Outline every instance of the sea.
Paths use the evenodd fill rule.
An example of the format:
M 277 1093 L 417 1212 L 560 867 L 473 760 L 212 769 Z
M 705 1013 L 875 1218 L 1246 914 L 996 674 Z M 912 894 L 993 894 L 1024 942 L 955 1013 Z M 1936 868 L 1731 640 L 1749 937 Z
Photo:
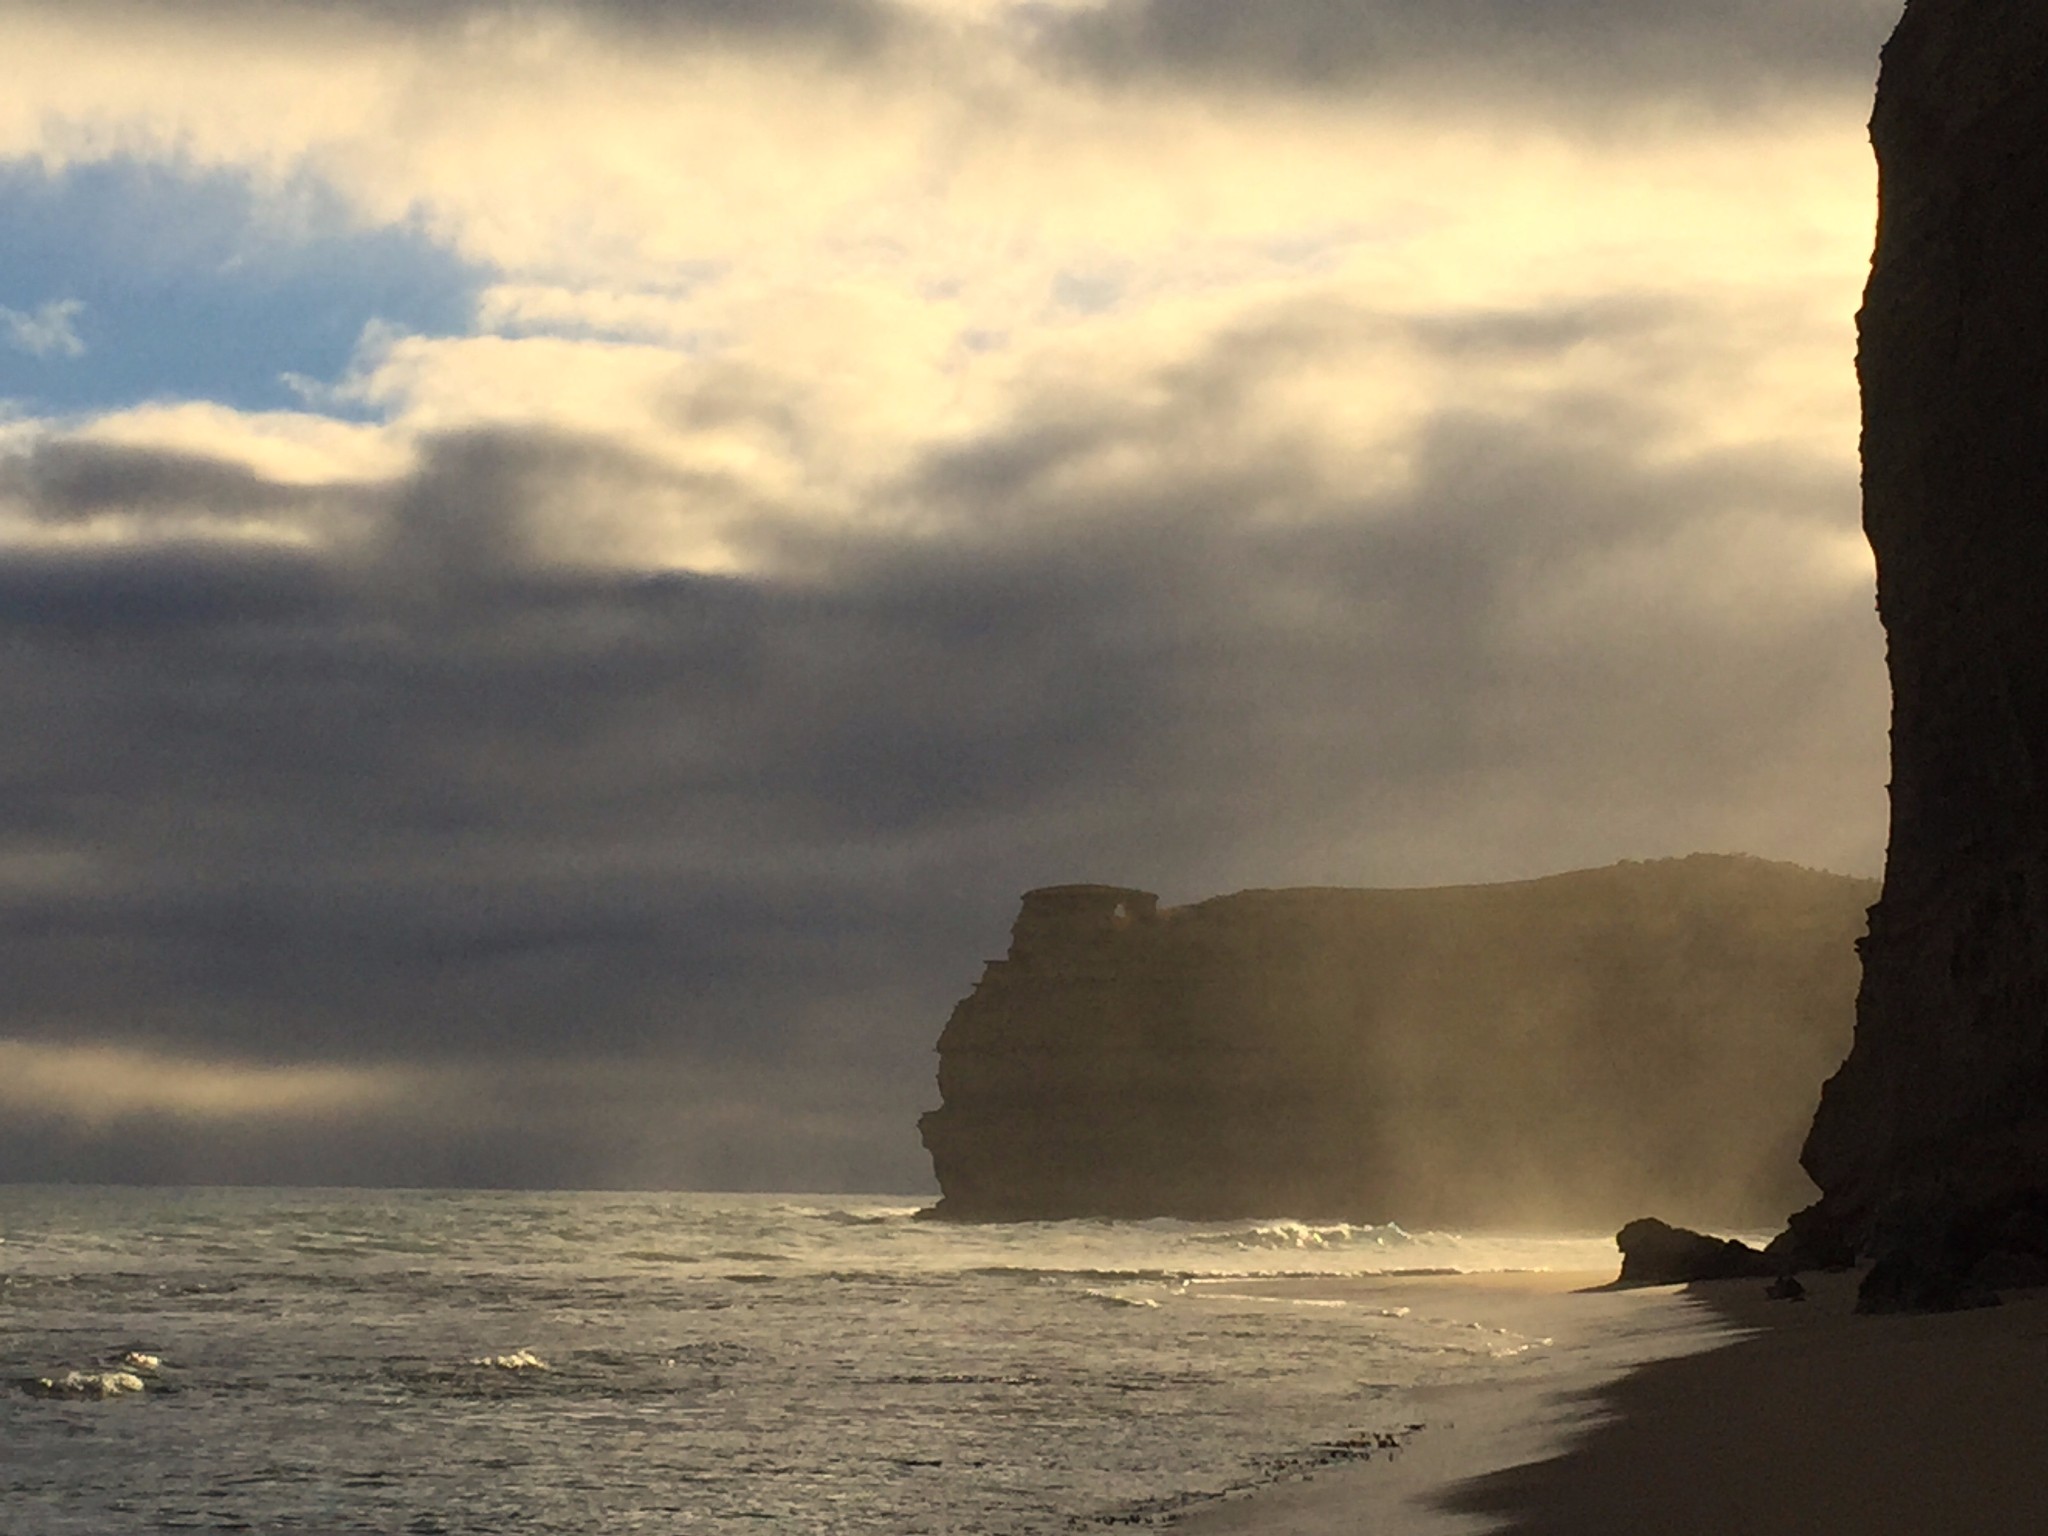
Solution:
M 1020 1536 L 1161 1523 L 1187 1505 L 1388 1447 L 1414 1431 L 1418 1388 L 1513 1375 L 1552 1344 L 1460 1317 L 1457 1287 L 1400 1306 L 1366 1286 L 1274 1286 L 1275 1278 L 1613 1267 L 1611 1236 L 1502 1237 L 1276 1219 L 1215 1224 L 1093 1221 L 973 1226 L 917 1220 L 917 1202 L 901 1197 L 0 1187 L 0 1530 L 11 1536 L 168 1531 L 451 1533 L 985 1533 Z

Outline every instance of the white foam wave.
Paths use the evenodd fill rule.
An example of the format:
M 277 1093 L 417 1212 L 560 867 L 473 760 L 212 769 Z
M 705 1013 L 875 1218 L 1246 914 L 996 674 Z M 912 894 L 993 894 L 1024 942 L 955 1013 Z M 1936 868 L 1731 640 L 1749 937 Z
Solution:
M 1325 1309 L 1345 1309 L 1350 1305 L 1346 1300 L 1336 1298 L 1275 1295 L 1209 1289 L 1201 1293 L 1207 1299 L 1265 1306 Z M 1389 1315 L 1383 1312 L 1377 1315 Z
M 1157 1298 L 1125 1292 L 1088 1288 L 1080 1292 L 1083 1297 L 1106 1305 L 1155 1309 L 1161 1304 Z
M 1223 1231 L 1206 1231 L 1189 1234 L 1191 1242 L 1250 1250 L 1320 1251 L 1366 1247 L 1378 1250 L 1414 1245 L 1416 1238 L 1397 1225 L 1355 1225 L 1347 1223 L 1315 1223 L 1287 1220 L 1259 1223 Z
M 54 1398 L 77 1399 L 106 1399 L 145 1391 L 145 1384 L 140 1376 L 126 1370 L 92 1371 L 73 1370 L 57 1375 L 32 1378 L 23 1385 L 31 1395 Z
M 522 1348 L 508 1354 L 491 1355 L 474 1358 L 470 1363 L 475 1366 L 508 1371 L 546 1371 L 553 1368 L 529 1349 Z

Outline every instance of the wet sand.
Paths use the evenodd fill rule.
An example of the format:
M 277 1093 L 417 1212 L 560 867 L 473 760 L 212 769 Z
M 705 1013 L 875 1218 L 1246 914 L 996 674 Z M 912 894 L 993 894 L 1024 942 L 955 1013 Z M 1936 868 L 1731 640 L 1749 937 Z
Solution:
M 1483 1477 L 1448 1492 L 1452 1507 L 1497 1516 L 1504 1530 L 1534 1536 L 1749 1533 L 1753 1536 L 2017 1536 L 2048 1531 L 2048 1295 L 2015 1292 L 2002 1307 L 1938 1316 L 1854 1317 L 1854 1276 L 1806 1277 L 1812 1296 L 1802 1304 L 1765 1302 L 1757 1282 L 1725 1282 L 1693 1289 L 1731 1319 L 1764 1328 L 1757 1336 L 1709 1354 L 1652 1364 L 1609 1386 L 1600 1397 L 1615 1418 L 1560 1457 Z
M 1483 1389 L 1453 1388 L 1425 1396 L 1417 1418 L 1427 1424 L 1401 1452 L 1189 1511 L 1174 1527 L 1192 1533 L 1258 1533 L 1262 1536 L 1424 1536 L 1503 1531 L 1525 1536 L 2009 1536 L 2048 1531 L 2048 1293 L 2014 1293 L 2003 1307 L 1943 1316 L 1854 1317 L 1855 1275 L 1807 1277 L 1811 1297 L 1803 1303 L 1765 1301 L 1760 1280 L 1605 1294 L 1561 1294 L 1563 1276 L 1415 1283 L 1467 1311 L 1524 1332 L 1548 1330 L 1559 1342 L 1535 1371 Z
M 1714 1347 L 1737 1335 L 1725 1317 L 1675 1288 L 1595 1294 L 1585 1290 L 1612 1278 L 1609 1272 L 1362 1279 L 1339 1278 L 1230 1284 L 1229 1289 L 1378 1307 L 1407 1307 L 1420 1315 L 1452 1318 L 1544 1343 L 1485 1384 L 1424 1387 L 1412 1396 L 1412 1420 L 1422 1426 L 1398 1450 L 1319 1469 L 1311 1478 L 1269 1484 L 1184 1511 L 1171 1528 L 1201 1536 L 1444 1536 L 1495 1529 L 1497 1521 L 1439 1507 L 1435 1500 L 1466 1479 L 1552 1454 L 1599 1409 L 1587 1395 L 1644 1361 Z

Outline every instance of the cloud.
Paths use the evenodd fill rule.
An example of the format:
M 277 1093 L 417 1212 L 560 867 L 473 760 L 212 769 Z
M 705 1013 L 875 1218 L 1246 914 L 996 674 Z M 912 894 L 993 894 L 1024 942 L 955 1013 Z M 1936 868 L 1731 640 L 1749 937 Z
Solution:
M 552 8 L 562 15 L 621 30 L 636 38 L 733 40 L 745 43 L 820 42 L 864 50 L 878 46 L 910 27 L 919 8 L 880 0 L 563 0 Z M 493 23 L 520 20 L 521 6 L 498 0 L 317 0 L 316 9 L 332 16 L 358 17 L 404 29 L 481 28 Z M 258 17 L 267 9 L 260 0 L 212 0 L 217 13 L 237 19 Z
M 155 1119 L 209 1123 L 275 1120 L 305 1122 L 358 1115 L 386 1105 L 409 1090 L 405 1072 L 333 1066 L 279 1065 L 192 1059 L 110 1045 L 64 1046 L 0 1038 L 0 1104 L 14 1120 L 50 1120 L 94 1132 L 122 1120 Z
M 1703 445 L 1599 356 L 1688 358 L 1713 314 L 1622 303 L 1594 311 L 1451 315 L 1432 323 L 1290 311 L 1227 334 L 1134 387 L 1022 396 L 1003 427 L 927 452 L 887 493 L 914 516 L 855 530 L 754 509 L 733 514 L 753 564 L 720 576 L 607 560 L 586 508 L 676 495 L 677 471 L 599 439 L 481 430 L 432 439 L 395 480 L 351 488 L 359 537 L 263 549 L 196 540 L 167 551 L 83 545 L 11 560 L 0 586 L 0 685 L 21 728 L 0 751 L 9 838 L 91 851 L 90 880 L 1 903 L 18 1013 L 54 1029 L 124 1028 L 189 1049 L 476 1056 L 673 1051 L 801 1062 L 842 1037 L 912 1064 L 1025 885 L 1093 876 L 1194 896 L 1250 883 L 1406 883 L 1507 877 L 1626 856 L 1730 847 L 1867 872 L 1882 846 L 1883 683 L 1850 463 L 1771 444 Z M 1520 371 L 1534 352 L 1576 356 L 1545 388 L 1480 388 L 1418 420 L 1395 475 L 1354 483 L 1297 418 L 1258 410 L 1268 391 L 1390 334 L 1437 362 Z M 31 456 L 11 484 L 48 517 L 103 504 L 167 509 L 218 483 L 260 515 L 289 517 L 305 491 L 216 466 L 75 442 Z
M 1470 96 L 1487 89 L 1572 94 L 1580 110 L 1597 113 L 1607 103 L 1689 98 L 1697 105 L 1726 110 L 1790 88 L 1829 87 L 1867 91 L 1874 78 L 1877 50 L 1898 12 L 1892 0 L 1716 0 L 1675 7 L 1656 0 L 1270 0 L 1251 6 L 1224 0 L 1108 0 L 1101 4 L 1042 11 L 1041 40 L 1053 58 L 1102 79 L 1182 81 L 1283 91 L 1340 92 L 1459 83 Z
M 1746 41 L 1769 60 L 1799 58 L 1777 16 L 1835 15 L 1813 8 L 1618 7 L 1601 25 L 1586 7 L 1464 5 L 1438 50 L 1446 60 L 1484 61 L 1555 36 L 1558 56 L 1615 74 L 1539 103 L 1513 90 L 1265 91 L 1219 112 L 1194 57 L 1265 80 L 1275 53 L 1342 61 L 1347 49 L 1313 34 L 1423 27 L 1439 6 L 1316 6 L 1274 5 L 1051 9 L 1038 45 L 1005 7 L 937 7 L 904 45 L 848 58 L 705 46 L 687 7 L 653 7 L 676 27 L 628 40 L 594 8 L 535 6 L 490 13 L 492 24 L 420 31 L 351 22 L 308 34 L 304 7 L 238 7 L 210 22 L 190 8 L 132 7 L 116 26 L 100 8 L 28 6 L 15 23 L 24 91 L 0 109 L 0 151 L 58 169 L 129 157 L 242 175 L 274 193 L 317 186 L 368 227 L 433 235 L 457 260 L 501 273 L 496 313 L 527 327 L 544 318 L 627 317 L 682 333 L 719 334 L 727 282 L 759 295 L 835 280 L 895 279 L 909 293 L 962 292 L 981 310 L 967 324 L 1007 331 L 1065 279 L 1068 292 L 1116 272 L 1140 295 L 1160 263 L 1213 282 L 1226 262 L 1247 273 L 1333 239 L 1419 273 L 1437 252 L 1401 248 L 1449 222 L 1572 222 L 1587 195 L 1604 202 L 1610 163 L 1560 177 L 1561 137 L 1621 163 L 1638 201 L 1683 198 L 1717 149 L 1759 181 L 1728 240 L 1760 209 L 1789 209 L 1777 187 L 1803 164 L 1819 110 L 1860 162 L 1860 112 L 1821 88 L 1777 91 L 1767 114 L 1751 92 L 1706 135 L 1694 120 L 1634 122 L 1625 137 L 1579 131 L 1605 101 L 1684 91 L 1671 74 L 1639 76 L 1627 58 L 1633 37 L 1667 38 L 1671 55 L 1711 67 L 1719 42 Z M 1135 45 L 1132 59 L 1160 88 L 1132 93 L 1105 84 L 1113 48 L 1087 39 L 1158 33 L 1169 41 Z M 1560 32 L 1516 19 L 1558 10 Z M 419 310 L 437 313 L 443 298 L 423 283 Z M 681 288 L 697 302 L 650 315 Z M 714 8 L 722 27 L 755 7 Z
M 78 358 L 85 354 L 86 348 L 73 323 L 85 306 L 77 299 L 46 302 L 30 314 L 0 305 L 0 335 L 9 347 L 41 360 L 55 356 Z
M 11 29 L 25 91 L 0 103 L 16 228 L 99 250 L 105 287 L 205 295 L 179 336 L 292 338 L 261 361 L 0 419 L 0 935 L 11 961 L 0 1034 L 41 1052 L 108 1046 L 179 1064 L 410 1073 L 408 1093 L 292 1140 L 279 1119 L 123 1121 L 0 1145 L 9 1168 L 504 1182 L 914 1184 L 932 1036 L 1032 884 L 1102 878 L 1190 899 L 1246 885 L 1464 882 L 1713 847 L 1869 872 L 1882 852 L 1884 695 L 1868 555 L 1857 530 L 1852 315 L 1873 212 L 1860 112 L 1843 110 L 1858 7 L 1312 4 L 1007 7 L 943 6 L 23 6 Z
M 918 31 L 925 20 L 920 7 L 881 0 L 583 0 L 580 9 L 632 34 L 751 42 L 821 44 L 855 53 L 871 53 Z
M 920 1191 L 930 1182 L 911 1136 L 879 1153 L 897 1105 L 819 1092 L 819 1082 L 785 1070 L 679 1059 L 421 1066 L 283 1065 L 220 1056 L 201 1058 L 121 1045 L 67 1046 L 0 1040 L 0 1165 L 13 1180 L 148 1184 L 293 1184 L 347 1182 L 366 1186 Z M 859 1063 L 846 1063 L 838 1082 L 873 1087 Z
M 77 441 L 42 441 L 25 453 L 0 460 L 0 495 L 26 505 L 40 521 L 74 522 L 110 513 L 160 512 L 169 509 L 199 510 L 227 516 L 274 509 L 291 498 L 288 490 L 266 482 L 246 467 L 215 458 L 158 449 L 133 448 Z

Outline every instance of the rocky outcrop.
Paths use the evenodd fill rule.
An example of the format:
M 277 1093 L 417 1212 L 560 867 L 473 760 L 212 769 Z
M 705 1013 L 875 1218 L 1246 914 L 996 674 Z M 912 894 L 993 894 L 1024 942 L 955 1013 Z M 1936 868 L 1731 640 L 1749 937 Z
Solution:
M 1871 916 L 1853 1050 L 1824 1092 L 1803 1157 L 1824 1198 L 1794 1220 L 1784 1246 L 1802 1261 L 1824 1255 L 1896 1256 L 1897 1291 L 1969 1296 L 1978 1265 L 2032 1272 L 2048 1254 L 2031 1232 L 2048 1200 L 2048 281 L 2048 8 L 2016 0 L 1912 0 L 1885 56 L 1872 130 L 1881 172 L 1879 243 L 1861 322 L 1866 527 L 1875 552 L 1894 694 L 1892 824 L 1882 901 Z
M 1492 886 L 1396 891 L 1254 891 L 1166 910 L 1140 890 L 1072 885 L 1028 894 L 1009 949 L 954 1012 L 939 1041 L 942 1106 L 920 1122 L 943 1194 L 936 1214 L 965 1219 L 1293 1216 L 1445 1225 L 1612 1226 L 1649 1207 L 1705 1224 L 1767 1224 L 1812 1193 L 1795 1162 L 1817 1084 L 1847 1049 L 1856 979 L 1854 945 L 1874 883 L 1740 857 L 1703 855 Z
M 1654 1218 L 1642 1218 L 1628 1223 L 1617 1233 L 1616 1242 L 1622 1256 L 1621 1272 L 1615 1286 L 1626 1287 L 1776 1275 L 1778 1266 L 1761 1251 L 1734 1239 L 1723 1239 L 1672 1226 Z

